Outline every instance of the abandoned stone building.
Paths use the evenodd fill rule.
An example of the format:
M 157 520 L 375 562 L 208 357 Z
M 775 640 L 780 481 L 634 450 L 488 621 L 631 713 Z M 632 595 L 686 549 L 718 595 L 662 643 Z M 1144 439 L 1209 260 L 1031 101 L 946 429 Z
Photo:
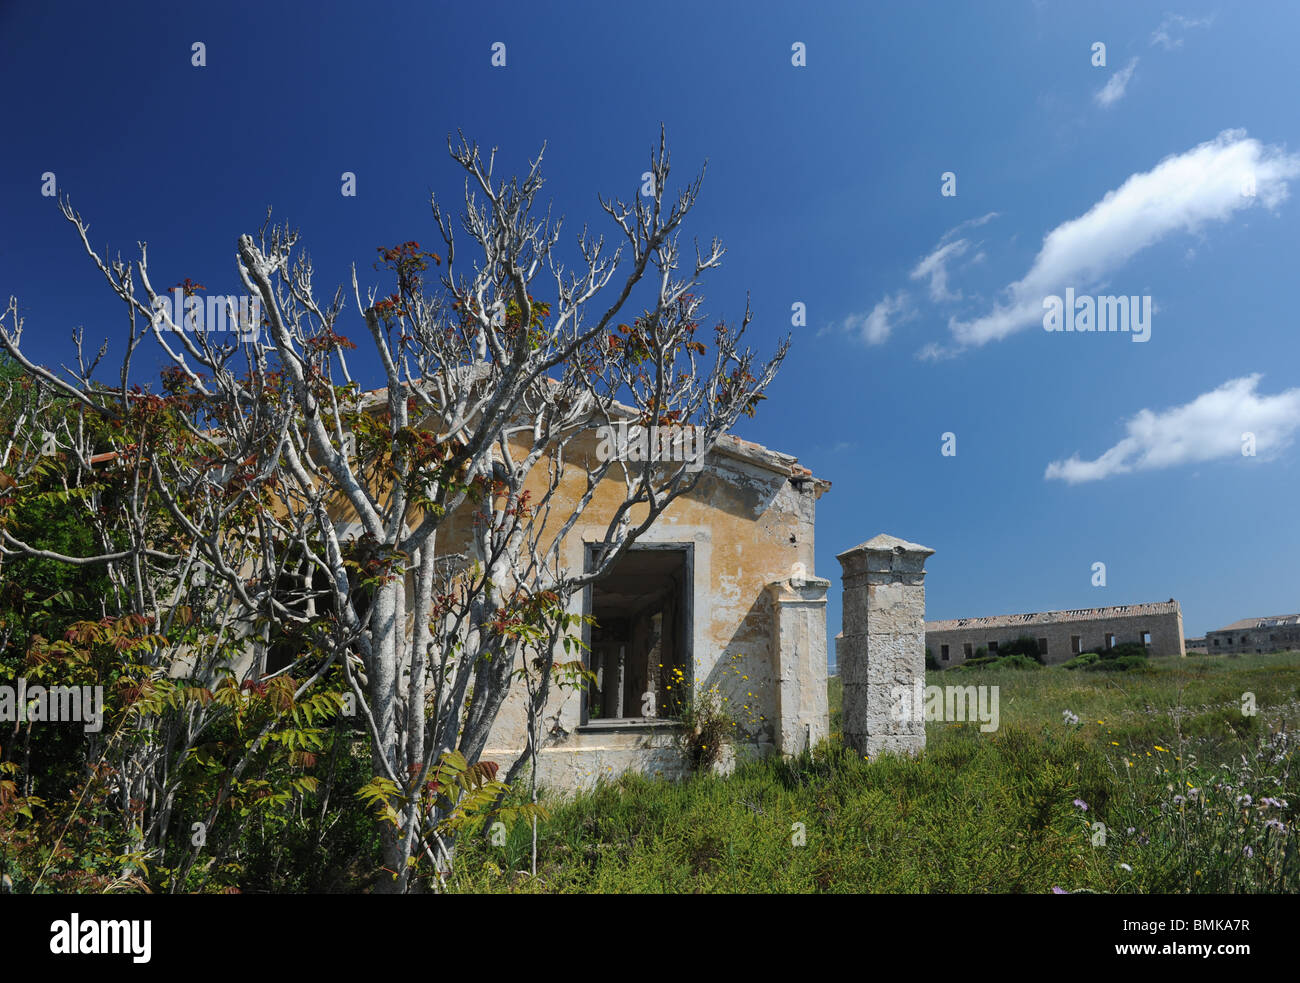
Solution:
M 724 434 L 703 458 L 695 488 L 675 500 L 605 577 L 583 591 L 570 612 L 592 618 L 582 629 L 586 663 L 596 679 L 590 687 L 553 687 L 541 720 L 538 781 L 549 788 L 578 789 L 629 770 L 675 778 L 685 771 L 669 686 L 683 687 L 696 698 L 713 689 L 736 724 L 723 769 L 740 757 L 801 753 L 828 735 L 826 596 L 832 582 L 814 575 L 815 504 L 831 487 L 791 456 Z M 895 688 L 924 682 L 924 562 L 933 550 L 883 534 L 842 553 L 845 637 L 839 662 L 844 683 L 844 740 L 863 753 L 914 753 L 925 746 L 924 721 L 894 719 Z M 591 504 L 561 539 L 562 565 L 571 570 L 587 570 L 625 493 L 620 479 L 588 484 L 588 471 L 579 465 L 560 477 L 556 511 L 588 495 Z M 528 746 L 527 690 L 513 686 L 492 728 L 482 756 L 508 770 Z M 463 560 L 470 514 L 452 513 L 438 535 L 450 561 Z M 601 437 L 595 428 L 572 439 L 565 454 L 571 462 L 597 455 Z M 298 653 L 272 646 L 254 659 L 265 673 L 290 665 Z M 360 533 L 359 524 L 344 510 L 330 514 L 343 540 Z M 415 585 L 408 573 L 408 602 Z M 571 658 L 557 650 L 556 663 Z
M 739 724 L 738 742 L 745 753 L 798 752 L 828 733 L 825 608 L 829 581 L 813 576 L 815 502 L 831 487 L 791 458 L 728 434 L 709 453 L 695 490 L 675 501 L 605 579 L 584 591 L 581 610 L 597 622 L 585 629 L 588 663 L 598 682 L 586 691 L 556 692 L 542 722 L 546 738 L 539 756 L 539 782 L 556 787 L 579 787 L 628 769 L 676 776 L 683 766 L 672 739 L 676 722 L 656 710 L 676 678 L 698 695 L 714 686 Z M 494 726 L 484 756 L 507 766 L 525 749 L 527 717 L 523 691 L 512 691 Z M 565 539 L 566 566 L 585 569 L 608 521 L 598 488 L 588 524 L 579 523 Z M 610 487 L 610 503 L 622 491 Z
M 1152 656 L 1185 656 L 1181 610 L 1177 600 L 1098 608 L 958 619 L 925 622 L 925 645 L 934 661 L 942 668 L 958 665 L 974 656 L 983 647 L 990 655 L 1024 635 L 1035 639 L 1044 662 L 1049 665 L 1063 663 L 1081 653 L 1128 643 L 1144 644 Z
M 1268 653 L 1281 651 L 1300 650 L 1300 614 L 1243 619 L 1215 631 L 1208 632 L 1204 641 L 1206 651 L 1210 654 Z

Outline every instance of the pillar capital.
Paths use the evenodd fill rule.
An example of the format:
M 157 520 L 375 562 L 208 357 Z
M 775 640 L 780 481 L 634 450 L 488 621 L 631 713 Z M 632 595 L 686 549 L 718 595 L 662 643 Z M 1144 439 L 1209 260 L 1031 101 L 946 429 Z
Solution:
M 935 551 L 928 547 L 885 534 L 881 534 L 838 555 L 846 582 L 851 578 L 857 579 L 865 576 L 868 583 L 876 584 L 895 582 L 922 582 L 925 573 L 924 563 Z

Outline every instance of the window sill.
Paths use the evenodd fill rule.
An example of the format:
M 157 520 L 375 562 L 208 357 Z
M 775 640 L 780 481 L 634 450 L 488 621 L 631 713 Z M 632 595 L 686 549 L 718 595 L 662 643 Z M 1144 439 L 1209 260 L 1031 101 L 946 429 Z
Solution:
M 597 718 L 579 726 L 576 730 L 580 733 L 587 732 L 604 732 L 616 730 L 669 730 L 681 727 L 680 721 L 668 719 L 648 718 L 613 718 L 607 719 Z

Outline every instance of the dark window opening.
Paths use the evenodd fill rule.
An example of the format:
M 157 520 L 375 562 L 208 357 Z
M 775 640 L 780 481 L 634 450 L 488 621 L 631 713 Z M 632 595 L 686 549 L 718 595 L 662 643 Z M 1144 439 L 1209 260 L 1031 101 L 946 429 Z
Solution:
M 333 620 L 337 614 L 332 578 L 325 570 L 305 557 L 302 548 L 295 544 L 290 549 L 281 574 L 273 589 L 276 600 L 305 621 L 287 618 L 278 611 L 272 613 L 270 629 L 270 644 L 266 647 L 262 670 L 262 675 L 271 675 L 287 668 L 311 650 L 314 632 L 319 645 L 330 645 L 328 632 L 332 626 L 324 623 L 324 619 Z M 350 594 L 357 617 L 364 623 L 370 610 L 371 590 L 354 586 Z M 358 574 L 350 569 L 349 578 L 354 584 Z M 356 547 L 357 543 L 346 543 L 345 550 Z M 294 675 L 301 677 L 306 673 L 300 668 Z
M 1048 640 L 1044 638 L 1037 639 L 1039 655 L 1046 656 L 1048 653 Z
M 969 659 L 973 657 L 973 643 L 968 642 L 963 644 L 963 655 L 965 659 Z
M 1140 634 L 1140 641 L 1143 646 L 1151 646 L 1151 631 L 1142 631 Z
M 988 645 L 988 651 L 990 655 L 996 654 L 998 650 L 999 643 L 995 641 L 991 641 Z
M 676 719 L 693 687 L 691 671 L 692 546 L 657 545 L 630 548 L 606 577 L 589 589 L 589 612 L 596 622 L 590 626 L 587 663 L 597 680 L 586 690 L 585 722 L 643 722 L 650 719 Z
M 941 661 L 950 661 L 949 646 L 945 644 L 941 646 Z
M 1075 635 L 1071 635 L 1071 653 L 1077 655 L 1082 653 L 1082 641 L 1081 636 Z

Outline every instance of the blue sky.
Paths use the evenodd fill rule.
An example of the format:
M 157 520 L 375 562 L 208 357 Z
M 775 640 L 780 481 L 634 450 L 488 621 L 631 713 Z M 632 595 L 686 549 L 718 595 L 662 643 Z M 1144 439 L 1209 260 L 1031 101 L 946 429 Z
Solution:
M 929 545 L 928 616 L 943 618 L 1179 599 L 1189 636 L 1245 617 L 1298 611 L 1300 388 L 1294 295 L 1300 242 L 1300 116 L 1295 109 L 1300 8 L 1290 2 L 1175 6 L 1129 2 L 1080 4 L 498 3 L 482 14 L 472 4 L 228 3 L 202 13 L 160 4 L 10 4 L 0 7 L 0 91 L 6 92 L 7 146 L 0 163 L 0 292 L 21 299 L 31 353 L 50 364 L 68 359 L 72 328 L 121 344 L 124 315 L 40 185 L 47 170 L 91 225 L 92 244 L 129 257 L 147 239 L 156 284 L 192 277 L 214 291 L 236 294 L 234 239 L 261 226 L 267 204 L 301 231 L 323 293 L 348 280 L 351 263 L 371 278 L 375 246 L 434 238 L 427 195 L 454 201 L 462 185 L 445 150 L 449 132 L 500 147 L 499 164 L 514 173 L 546 142 L 546 192 L 570 230 L 601 223 L 596 193 L 634 195 L 662 120 L 680 181 L 709 161 L 701 199 L 686 232 L 729 247 L 723 267 L 704 282 L 710 316 L 736 319 L 751 296 L 756 344 L 769 351 L 788 330 L 795 345 L 756 420 L 743 420 L 739 435 L 793 454 L 835 485 L 818 506 L 817 573 L 832 580 L 829 632 L 840 626 L 837 553 L 883 531 Z M 1151 297 L 1150 335 L 1044 331 L 1042 300 L 1074 293 Z M 341 172 L 357 174 L 357 197 L 340 195 Z M 206 44 L 206 67 L 191 66 L 192 42 Z M 793 303 L 806 304 L 807 325 L 791 327 Z M 496 41 L 506 44 L 506 67 L 490 65 Z M 1106 563 L 1106 587 L 1093 587 L 1093 563 Z M 1244 431 L 1256 434 L 1255 456 L 1240 453 Z M 943 173 L 956 175 L 955 197 L 941 194 Z M 942 455 L 942 434 L 956 435 L 956 456 Z M 1096 41 L 1106 44 L 1106 66 L 1092 65 Z M 806 66 L 792 65 L 794 43 L 805 45 Z

